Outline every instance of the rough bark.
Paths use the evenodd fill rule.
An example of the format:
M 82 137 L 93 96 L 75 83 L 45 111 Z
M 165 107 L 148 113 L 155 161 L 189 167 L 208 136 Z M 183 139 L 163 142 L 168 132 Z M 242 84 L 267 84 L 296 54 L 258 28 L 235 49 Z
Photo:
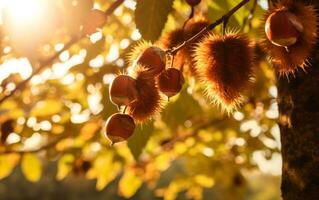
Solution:
M 278 82 L 279 94 L 279 101 L 280 119 L 279 121 L 281 133 L 282 153 L 283 160 L 282 179 L 282 195 L 284 200 L 319 200 L 319 62 L 309 70 L 308 74 L 301 74 L 289 82 L 285 78 L 280 78 Z
M 281 191 L 282 189 L 282 196 L 284 200 L 319 200 L 319 57 L 318 53 L 319 47 L 312 56 L 311 65 L 306 72 L 300 72 L 296 73 L 296 77 L 289 80 L 287 78 L 278 76 L 278 88 L 279 96 L 278 100 L 279 105 L 280 117 L 279 122 L 281 134 L 282 152 L 283 162 Z M 319 1 L 303 1 L 310 3 L 315 3 L 319 6 Z

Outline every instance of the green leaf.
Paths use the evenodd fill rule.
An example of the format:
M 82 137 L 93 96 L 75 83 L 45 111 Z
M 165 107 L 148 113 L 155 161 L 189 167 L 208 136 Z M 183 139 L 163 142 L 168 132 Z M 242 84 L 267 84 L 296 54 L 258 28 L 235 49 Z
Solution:
M 232 9 L 234 7 L 238 4 L 240 0 L 233 1 L 229 1 L 223 0 L 225 1 L 210 1 L 208 5 L 208 16 L 211 21 L 215 21 L 221 17 L 222 15 L 226 14 L 228 10 Z M 234 12 L 234 16 L 230 17 L 227 27 L 231 29 L 233 27 L 238 27 L 242 20 L 242 14 L 240 13 L 244 12 L 243 9 L 245 10 L 247 8 L 243 7 L 235 13 Z M 240 12 L 239 16 L 238 13 L 238 12 Z
M 135 159 L 138 160 L 139 157 L 147 143 L 152 133 L 154 128 L 153 123 L 153 121 L 150 122 L 146 124 L 140 125 L 136 128 L 136 129 L 133 135 L 129 138 L 128 142 L 128 146 Z
M 171 10 L 173 4 L 173 0 L 137 0 L 137 4 L 135 12 L 135 19 L 136 25 L 144 40 L 155 41 L 160 36 L 163 29 L 168 18 L 168 15 Z
M 177 98 L 176 100 L 172 98 L 162 113 L 162 119 L 165 124 L 172 129 L 174 129 L 181 125 L 183 125 L 185 122 L 187 120 L 194 116 L 199 115 L 203 112 L 198 102 L 192 95 L 187 92 L 187 87 L 184 87 L 180 94 Z
M 22 171 L 26 179 L 32 182 L 36 182 L 41 178 L 42 170 L 42 166 L 41 162 L 38 157 L 34 154 L 29 153 L 24 155 L 21 162 L 21 165 Z

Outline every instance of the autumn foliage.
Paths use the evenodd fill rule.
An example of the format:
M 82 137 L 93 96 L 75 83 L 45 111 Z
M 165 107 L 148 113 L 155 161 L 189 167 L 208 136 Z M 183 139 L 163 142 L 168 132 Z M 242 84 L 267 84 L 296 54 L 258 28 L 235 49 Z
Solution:
M 153 195 L 167 200 L 180 198 L 191 199 L 203 199 L 207 190 L 219 190 L 225 199 L 244 199 L 250 194 L 252 176 L 250 172 L 257 171 L 274 175 L 280 175 L 280 137 L 277 123 L 279 119 L 277 99 L 276 74 L 281 78 L 290 78 L 301 69 L 307 72 L 307 67 L 315 50 L 318 34 L 318 18 L 315 7 L 311 3 L 307 4 L 292 0 L 279 0 L 277 4 L 269 5 L 265 1 L 245 0 L 238 1 L 228 0 L 138 0 L 134 1 L 116 0 L 66 0 L 50 1 L 33 0 L 25 1 L 13 0 L 2 8 L 0 78 L 0 179 L 7 178 L 19 165 L 27 181 L 38 182 L 43 176 L 44 160 L 49 160 L 57 166 L 56 178 L 61 181 L 68 176 L 84 176 L 88 179 L 95 179 L 97 190 L 103 190 L 109 185 L 116 183 L 118 195 L 131 199 L 140 188 L 149 188 Z

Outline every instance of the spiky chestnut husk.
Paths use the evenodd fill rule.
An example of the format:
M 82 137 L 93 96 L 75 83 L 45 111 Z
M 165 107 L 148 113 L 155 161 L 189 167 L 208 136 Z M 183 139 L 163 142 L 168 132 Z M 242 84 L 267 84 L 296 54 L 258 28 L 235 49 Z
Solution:
M 106 16 L 104 12 L 100 10 L 96 9 L 92 9 L 88 14 L 83 24 L 83 33 L 89 35 L 97 31 L 98 28 L 102 28 L 102 27 L 106 21 Z
M 134 120 L 130 115 L 117 113 L 111 116 L 107 119 L 105 131 L 106 137 L 110 139 L 113 144 L 127 140 L 134 132 L 136 126 Z
M 196 15 L 188 21 L 184 28 L 184 35 L 185 39 L 189 39 L 190 38 L 196 34 L 200 31 L 205 27 L 209 25 L 209 21 L 204 15 L 200 14 L 199 14 L 197 15 Z M 204 33 L 203 35 L 195 40 L 196 41 L 198 42 L 199 41 L 206 35 Z
M 118 106 L 126 105 L 127 106 L 128 105 L 137 99 L 138 95 L 138 94 L 136 86 L 136 80 L 131 77 L 127 75 L 120 75 L 116 77 L 115 78 L 112 82 L 109 89 L 109 94 L 111 102 Z
M 170 49 L 178 46 L 184 42 L 184 30 L 182 29 L 175 29 L 167 33 L 160 39 L 159 44 L 163 49 Z M 184 56 L 182 51 L 178 51 L 176 55 L 175 56 L 174 62 L 174 66 L 181 67 L 183 66 L 184 62 Z
M 206 92 L 213 102 L 221 107 L 223 111 L 232 112 L 241 102 L 242 98 L 241 93 L 245 91 L 249 86 L 252 78 L 254 55 L 254 48 L 252 43 L 248 39 L 248 38 L 242 35 L 234 33 L 228 33 L 224 36 L 220 36 L 210 34 L 201 42 L 199 44 L 195 52 L 196 68 L 205 87 Z
M 190 38 L 196 34 L 209 24 L 209 22 L 205 16 L 201 15 L 196 15 L 186 23 L 184 29 L 176 29 L 169 32 L 159 41 L 161 46 L 165 49 L 169 49 L 170 48 L 175 47 L 181 44 L 186 40 Z M 175 54 L 174 66 L 180 67 L 184 66 L 188 68 L 190 75 L 196 76 L 197 74 L 195 67 L 194 68 L 195 63 L 193 59 L 193 52 L 194 48 L 199 41 L 206 35 L 204 34 L 203 34 L 195 40 L 187 45 L 187 46 L 178 51 L 176 55 Z
M 266 35 L 264 31 L 264 39 L 262 43 L 265 50 L 269 55 L 272 62 L 277 71 L 282 75 L 287 75 L 293 73 L 299 69 L 303 69 L 306 67 L 308 58 L 310 57 L 317 40 L 318 25 L 318 21 L 316 11 L 314 7 L 310 5 L 307 5 L 301 2 L 297 2 L 292 0 L 284 0 L 279 2 L 271 9 L 268 12 L 265 16 L 265 22 L 272 13 L 278 12 L 284 10 L 294 14 L 303 27 L 303 32 L 301 32 L 299 37 L 295 44 L 286 48 L 274 45 L 271 41 L 268 40 Z
M 197 5 L 202 1 L 200 0 L 186 0 L 187 4 L 188 4 L 193 7 Z
M 161 38 L 160 42 L 164 49 L 165 47 L 166 49 L 175 47 L 183 43 L 184 39 L 184 30 L 182 29 L 175 29 L 167 33 Z
M 145 67 L 141 65 L 137 65 L 134 69 L 134 72 L 133 77 L 135 77 L 136 81 L 136 86 L 138 94 L 138 97 L 136 101 L 133 101 L 129 106 L 128 104 L 127 110 L 128 114 L 132 116 L 137 122 L 141 123 L 146 121 L 150 119 L 160 111 L 162 107 L 161 103 L 161 99 L 154 77 L 153 78 L 151 74 L 153 72 L 148 71 Z
M 179 93 L 181 90 L 184 83 L 184 79 L 183 75 L 181 71 L 175 68 L 169 68 L 165 70 L 157 77 L 157 82 L 159 90 L 169 98 Z
M 166 61 L 166 55 L 164 51 L 160 48 L 149 43 L 144 41 L 143 41 L 139 43 L 139 44 L 135 46 L 129 55 L 129 64 L 134 68 L 138 65 L 143 65 L 146 70 L 148 70 L 150 75 L 154 77 L 155 76 L 159 74 L 165 69 Z
M 197 39 L 190 43 L 185 47 L 181 50 L 180 49 L 181 53 L 184 57 L 185 66 L 186 66 L 191 74 L 192 75 L 196 77 L 198 74 L 195 67 L 194 53 L 194 49 L 199 41 L 201 41 L 206 35 L 205 33 L 198 37 Z M 199 32 L 204 28 L 209 25 L 209 22 L 207 18 L 202 15 L 196 15 L 185 25 L 184 38 L 186 40 L 190 38 Z

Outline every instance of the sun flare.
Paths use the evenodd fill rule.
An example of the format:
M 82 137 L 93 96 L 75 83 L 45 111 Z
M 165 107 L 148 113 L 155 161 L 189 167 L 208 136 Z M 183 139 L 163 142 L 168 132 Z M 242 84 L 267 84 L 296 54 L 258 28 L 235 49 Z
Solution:
M 43 15 L 42 10 L 43 12 L 43 1 L 39 0 L 0 0 L 1 1 L 0 5 L 4 10 L 13 23 L 18 24 L 28 24 L 39 19 Z

